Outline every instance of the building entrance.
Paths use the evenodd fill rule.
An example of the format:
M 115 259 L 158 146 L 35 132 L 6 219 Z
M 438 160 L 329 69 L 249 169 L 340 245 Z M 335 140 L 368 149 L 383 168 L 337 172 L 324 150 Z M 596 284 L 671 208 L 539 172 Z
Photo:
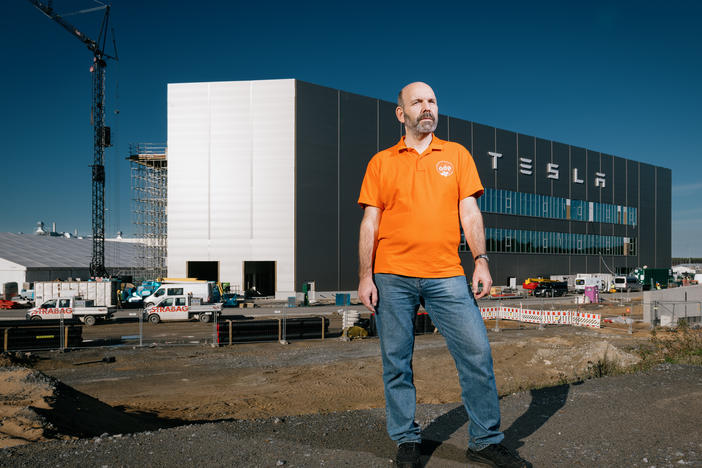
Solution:
M 276 262 L 272 261 L 244 261 L 244 290 L 247 291 L 254 289 L 262 296 L 275 296 L 276 282 L 275 274 Z
M 212 281 L 219 282 L 219 261 L 187 261 L 187 278 L 196 278 L 200 280 Z

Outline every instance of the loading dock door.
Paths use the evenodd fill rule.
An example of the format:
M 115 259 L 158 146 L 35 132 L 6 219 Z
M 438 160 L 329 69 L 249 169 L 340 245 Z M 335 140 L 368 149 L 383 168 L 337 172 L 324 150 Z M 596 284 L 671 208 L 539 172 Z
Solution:
M 219 282 L 219 262 L 215 261 L 187 261 L 187 278 L 196 278 L 200 280 L 213 281 Z
M 275 278 L 275 261 L 244 261 L 244 290 L 254 289 L 259 292 L 261 296 L 274 296 L 276 287 Z

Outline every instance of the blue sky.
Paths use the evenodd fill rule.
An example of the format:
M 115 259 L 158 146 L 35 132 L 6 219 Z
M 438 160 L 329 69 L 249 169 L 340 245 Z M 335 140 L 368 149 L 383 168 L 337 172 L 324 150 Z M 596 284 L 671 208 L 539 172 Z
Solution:
M 106 234 L 133 233 L 127 155 L 130 142 L 166 142 L 166 84 L 176 82 L 293 78 L 392 101 L 400 86 L 420 79 L 434 86 L 442 113 L 477 122 L 671 168 L 673 176 L 673 256 L 702 256 L 702 151 L 698 142 L 702 133 L 702 5 L 698 2 L 464 2 L 462 7 L 455 2 L 248 2 L 203 0 L 196 2 L 113 0 L 112 15 L 120 61 L 107 63 L 108 123 L 112 128 L 114 147 L 106 151 Z M 58 230 L 90 234 L 92 131 L 90 120 L 90 52 L 80 42 L 24 0 L 4 2 L 0 23 L 0 100 L 2 104 L 0 193 L 4 202 L 0 231 L 31 232 L 38 221 L 56 222 Z M 97 37 L 102 12 L 66 17 L 87 35 Z M 53 0 L 54 10 L 63 13 L 96 6 L 92 0 Z

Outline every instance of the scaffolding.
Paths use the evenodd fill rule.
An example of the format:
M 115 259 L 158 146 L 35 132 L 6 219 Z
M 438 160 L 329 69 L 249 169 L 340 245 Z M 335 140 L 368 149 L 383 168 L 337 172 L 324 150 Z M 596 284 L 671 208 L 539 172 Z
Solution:
M 146 143 L 130 144 L 128 159 L 131 166 L 131 184 L 133 208 L 133 219 L 136 237 L 142 240 L 138 243 L 136 265 L 133 274 L 133 281 L 152 280 L 167 276 L 166 258 L 167 250 L 167 149 L 165 145 Z

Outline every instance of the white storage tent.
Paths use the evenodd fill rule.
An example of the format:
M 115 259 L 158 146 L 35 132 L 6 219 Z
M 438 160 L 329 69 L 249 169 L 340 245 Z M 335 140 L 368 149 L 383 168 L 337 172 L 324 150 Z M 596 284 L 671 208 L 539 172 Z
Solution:
M 30 234 L 0 233 L 0 287 L 9 282 L 16 282 L 20 290 L 24 283 L 31 283 L 36 281 L 65 280 L 69 278 L 88 279 L 92 250 L 92 239 L 70 238 L 51 236 L 41 236 Z M 105 264 L 109 272 L 117 271 L 124 272 L 136 269 L 137 244 L 130 242 L 105 240 Z

